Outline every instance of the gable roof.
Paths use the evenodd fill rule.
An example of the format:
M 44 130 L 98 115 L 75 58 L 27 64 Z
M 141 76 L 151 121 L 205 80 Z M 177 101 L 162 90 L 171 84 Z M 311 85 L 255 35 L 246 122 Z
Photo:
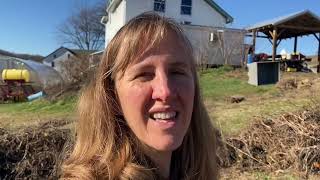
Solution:
M 226 21 L 226 23 L 232 23 L 233 21 L 233 17 L 224 10 L 216 3 L 212 0 L 203 0 L 206 2 L 214 9 L 218 12 L 224 17 L 225 17 Z
M 61 46 L 61 47 L 57 49 L 48 55 L 43 59 L 43 61 L 49 63 L 55 61 L 55 59 L 56 59 L 62 55 L 66 52 L 69 52 L 75 56 L 89 55 L 90 54 L 96 51 L 94 50 L 87 50 L 75 49 L 71 49 Z
M 90 50 L 76 49 L 68 49 L 68 50 L 77 56 L 88 55 L 92 54 L 93 53 L 98 51 L 95 50 Z
M 57 49 L 48 55 L 43 59 L 43 62 L 47 62 L 48 63 L 52 62 L 57 58 L 64 54 L 64 53 L 68 51 L 73 54 L 75 55 L 75 53 L 74 53 L 70 50 L 69 49 L 62 46 L 61 47 Z
M 269 20 L 261 22 L 258 23 L 251 26 L 247 28 L 248 30 L 260 28 L 265 26 L 272 25 L 274 26 L 282 24 L 299 17 L 305 15 L 309 15 L 314 18 L 320 21 L 320 18 L 316 15 L 310 11 L 308 10 L 302 10 L 304 11 L 300 11 L 286 15 L 282 16 Z

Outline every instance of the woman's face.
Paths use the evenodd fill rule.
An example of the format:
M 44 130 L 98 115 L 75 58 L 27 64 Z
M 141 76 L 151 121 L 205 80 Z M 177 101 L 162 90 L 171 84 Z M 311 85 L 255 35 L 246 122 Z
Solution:
M 124 116 L 130 128 L 140 141 L 149 146 L 159 151 L 172 151 L 178 148 L 181 144 L 191 121 L 194 101 L 194 93 L 195 89 L 194 78 L 191 69 L 192 60 L 189 54 L 185 52 L 184 47 L 177 38 L 171 32 L 166 39 L 162 41 L 158 47 L 150 50 L 145 53 L 131 65 L 127 68 L 122 77 L 117 76 L 116 81 L 116 89 Z

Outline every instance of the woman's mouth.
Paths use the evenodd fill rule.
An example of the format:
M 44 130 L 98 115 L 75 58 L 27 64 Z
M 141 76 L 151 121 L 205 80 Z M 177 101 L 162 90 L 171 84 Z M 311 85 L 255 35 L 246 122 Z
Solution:
M 174 111 L 169 111 L 167 112 L 158 112 L 152 113 L 150 114 L 150 118 L 157 121 L 161 121 L 165 122 L 168 121 L 172 121 L 176 120 L 177 116 L 178 116 L 178 112 Z

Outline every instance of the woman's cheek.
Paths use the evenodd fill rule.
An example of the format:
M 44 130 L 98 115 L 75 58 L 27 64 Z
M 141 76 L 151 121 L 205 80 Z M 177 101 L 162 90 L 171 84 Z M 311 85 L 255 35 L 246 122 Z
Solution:
M 127 95 L 127 99 L 131 99 L 131 103 L 134 104 L 138 105 L 138 103 L 143 103 L 143 106 L 145 106 L 145 104 L 150 98 L 151 100 L 151 96 L 152 90 L 151 85 L 149 85 L 146 83 L 135 83 L 135 84 L 131 86 L 130 91 L 128 91 Z
M 194 90 L 194 85 L 193 78 L 187 77 L 179 77 L 181 78 L 176 78 L 175 82 L 172 83 L 176 86 L 176 87 L 179 93 L 180 92 L 182 91 L 183 92 L 187 90 L 188 91 L 192 90 L 193 88 Z

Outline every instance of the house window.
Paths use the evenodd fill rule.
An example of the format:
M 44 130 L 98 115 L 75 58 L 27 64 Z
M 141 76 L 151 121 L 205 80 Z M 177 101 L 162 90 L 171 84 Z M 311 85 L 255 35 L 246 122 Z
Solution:
M 54 62 L 51 62 L 51 67 L 54 67 L 55 66 Z
M 165 12 L 165 0 L 154 0 L 154 11 L 163 12 Z
M 192 5 L 192 0 L 182 0 L 181 3 L 181 14 L 184 15 L 191 15 Z

